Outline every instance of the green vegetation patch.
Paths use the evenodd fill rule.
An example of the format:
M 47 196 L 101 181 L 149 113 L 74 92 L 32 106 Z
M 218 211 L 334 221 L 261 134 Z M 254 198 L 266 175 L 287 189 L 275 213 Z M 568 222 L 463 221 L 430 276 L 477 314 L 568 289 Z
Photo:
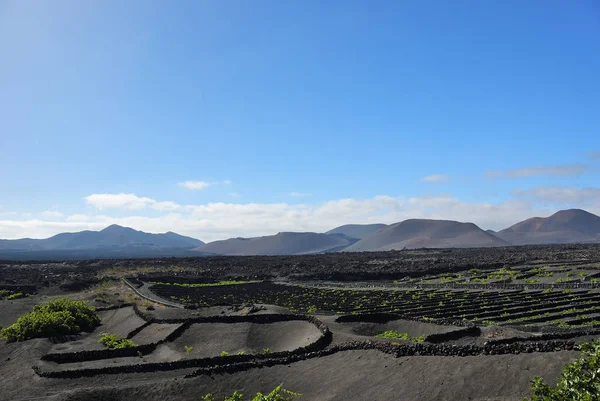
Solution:
M 302 396 L 301 394 L 284 389 L 282 385 L 279 385 L 273 390 L 269 393 L 265 395 L 259 392 L 253 397 L 251 401 L 289 401 L 296 397 Z M 236 391 L 230 396 L 226 396 L 222 401 L 244 401 L 245 399 L 243 394 Z M 215 397 L 210 393 L 201 398 L 202 401 L 216 401 Z
M 17 299 L 28 297 L 33 294 L 30 294 L 26 292 L 15 292 L 10 290 L 4 289 L 0 291 L 0 299 L 4 298 L 8 300 L 12 300 Z
M 415 342 L 423 342 L 425 338 L 424 336 L 411 337 L 408 333 L 404 332 L 398 332 L 393 330 L 389 330 L 382 333 L 376 335 L 377 338 L 398 339 Z
M 71 334 L 78 334 L 83 331 L 90 331 L 100 324 L 100 318 L 93 307 L 89 306 L 87 302 L 83 301 L 74 301 L 68 298 L 60 298 L 44 304 L 36 305 L 33 309 L 33 311 L 22 316 L 12 325 L 1 330 L 0 337 L 7 339 L 9 341 L 21 341 L 30 339 L 44 337 L 53 337 Z
M 548 385 L 541 377 L 536 377 L 532 380 L 531 389 L 531 399 L 524 398 L 524 401 L 590 401 L 597 400 L 600 393 L 600 378 L 597 373 L 600 372 L 600 340 L 594 340 L 596 341 L 580 344 L 579 347 L 582 352 L 582 356 L 572 363 L 566 365 L 555 386 Z
M 107 333 L 103 333 L 101 337 L 98 342 L 104 345 L 110 349 L 117 349 L 132 348 L 138 345 L 131 340 L 122 338 L 114 334 Z

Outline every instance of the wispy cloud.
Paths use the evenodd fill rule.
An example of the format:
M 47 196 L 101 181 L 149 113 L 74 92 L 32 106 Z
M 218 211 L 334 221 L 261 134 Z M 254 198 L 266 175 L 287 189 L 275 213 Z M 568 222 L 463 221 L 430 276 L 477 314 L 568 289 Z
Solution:
M 211 182 L 203 181 L 196 181 L 190 180 L 188 181 L 179 182 L 178 185 L 185 188 L 189 190 L 202 190 L 207 188 L 210 186 L 222 184 L 225 185 L 232 185 L 232 180 L 215 181 Z
M 153 199 L 145 197 L 139 197 L 133 194 L 118 193 L 120 194 L 93 194 L 85 197 L 87 204 L 99 209 L 115 208 L 138 209 L 142 209 L 157 202 Z
M 596 204 L 600 205 L 600 188 L 588 187 L 590 188 L 578 188 L 562 186 L 545 186 L 523 190 L 515 190 L 511 193 L 517 197 L 530 198 L 534 200 L 549 203 L 585 205 Z
M 240 194 L 236 192 L 230 192 L 228 195 L 231 197 L 237 198 L 240 197 Z
M 600 161 L 600 150 L 595 150 L 597 151 L 591 151 L 590 153 L 590 157 L 591 159 L 596 161 Z
M 58 218 L 63 217 L 63 214 L 61 212 L 55 211 L 45 211 L 40 214 L 44 217 L 51 217 Z
M 588 170 L 589 166 L 582 164 L 574 164 L 572 165 L 542 166 L 529 167 L 517 169 L 487 171 L 486 174 L 489 177 L 519 178 L 520 177 L 547 176 L 574 176 L 582 174 Z
M 438 174 L 436 175 L 429 175 L 422 178 L 421 181 L 425 182 L 434 183 L 448 182 L 449 178 L 447 175 Z
M 309 197 L 313 195 L 312 193 L 295 192 L 291 192 L 290 195 L 290 196 L 295 197 Z
M 168 201 L 159 202 L 151 198 L 145 197 L 140 197 L 134 194 L 118 193 L 120 194 L 93 194 L 84 198 L 87 204 L 92 206 L 100 210 L 107 209 L 116 209 L 121 208 L 133 210 L 140 210 L 148 207 L 160 211 L 173 211 L 178 209 L 182 206 L 174 202 Z
M 206 188 L 210 186 L 212 184 L 211 183 L 203 181 L 185 181 L 183 182 L 179 182 L 178 185 L 185 188 L 189 190 L 201 190 Z

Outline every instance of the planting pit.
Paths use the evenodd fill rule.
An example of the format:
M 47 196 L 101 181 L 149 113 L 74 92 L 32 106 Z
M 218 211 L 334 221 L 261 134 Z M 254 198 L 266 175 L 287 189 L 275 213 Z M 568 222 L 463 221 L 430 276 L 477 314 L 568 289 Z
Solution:
M 173 342 L 162 345 L 183 357 L 190 358 L 197 358 L 219 356 L 223 350 L 232 355 L 242 351 L 248 354 L 262 354 L 267 347 L 270 352 L 289 351 L 306 346 L 316 341 L 321 335 L 320 331 L 311 323 L 299 320 L 279 322 L 266 324 L 248 323 L 204 323 L 194 324 Z M 185 346 L 194 347 L 190 353 L 185 353 Z
M 140 345 L 145 344 L 156 343 L 160 341 L 164 341 L 167 337 L 177 329 L 183 325 L 181 324 L 164 324 L 152 323 L 134 336 L 131 339 L 134 343 Z
M 425 336 L 432 334 L 447 333 L 453 331 L 460 330 L 460 327 L 439 325 L 425 322 L 399 319 L 381 323 L 371 322 L 353 322 L 337 323 L 332 329 L 355 335 L 373 337 L 387 331 L 395 331 L 399 333 L 406 333 L 411 337 Z

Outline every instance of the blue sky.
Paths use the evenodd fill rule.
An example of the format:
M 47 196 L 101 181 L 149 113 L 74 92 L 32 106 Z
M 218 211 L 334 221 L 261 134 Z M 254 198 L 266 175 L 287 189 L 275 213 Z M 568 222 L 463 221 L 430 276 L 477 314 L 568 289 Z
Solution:
M 43 237 L 63 231 L 100 228 L 114 222 L 153 232 L 172 230 L 207 240 L 274 233 L 285 230 L 325 230 L 344 223 L 393 222 L 412 217 L 446 218 L 477 223 L 484 228 L 499 229 L 536 214 L 546 215 L 563 207 L 581 207 L 600 214 L 600 78 L 600 5 L 595 1 L 379 1 L 181 1 L 174 4 L 157 1 L 6 1 L 0 2 L 0 133 L 2 184 L 0 195 L 0 238 Z

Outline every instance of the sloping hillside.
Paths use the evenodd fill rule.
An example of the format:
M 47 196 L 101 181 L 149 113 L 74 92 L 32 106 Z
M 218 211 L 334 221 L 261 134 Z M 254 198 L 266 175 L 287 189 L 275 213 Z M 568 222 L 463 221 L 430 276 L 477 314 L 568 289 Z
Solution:
M 291 255 L 330 252 L 341 250 L 351 244 L 352 240 L 347 238 L 342 235 L 331 235 L 308 232 L 304 233 L 288 232 L 281 232 L 276 235 L 251 238 L 234 238 L 226 240 L 212 242 L 193 249 L 196 251 L 224 255 Z
M 569 209 L 560 211 L 546 218 L 536 217 L 528 219 L 498 232 L 497 236 L 514 245 L 537 244 L 571 243 L 600 242 L 600 217 L 586 211 L 579 209 Z
M 342 234 L 348 237 L 359 239 L 364 238 L 386 227 L 386 224 L 346 224 L 348 225 L 343 225 L 326 232 L 326 234 Z
M 170 232 L 163 234 L 151 234 L 129 228 L 116 225 L 112 225 L 100 231 L 85 231 L 73 233 L 62 233 L 46 239 L 32 239 L 4 240 L 0 241 L 0 249 L 7 250 L 62 250 L 91 249 L 105 247 L 146 246 L 166 248 L 191 248 L 203 245 L 202 241 L 192 238 L 183 236 Z
M 348 247 L 343 251 L 372 251 L 399 250 L 408 248 L 479 247 L 504 246 L 508 243 L 493 235 L 484 231 L 474 224 L 443 220 L 411 219 L 384 228 Z

